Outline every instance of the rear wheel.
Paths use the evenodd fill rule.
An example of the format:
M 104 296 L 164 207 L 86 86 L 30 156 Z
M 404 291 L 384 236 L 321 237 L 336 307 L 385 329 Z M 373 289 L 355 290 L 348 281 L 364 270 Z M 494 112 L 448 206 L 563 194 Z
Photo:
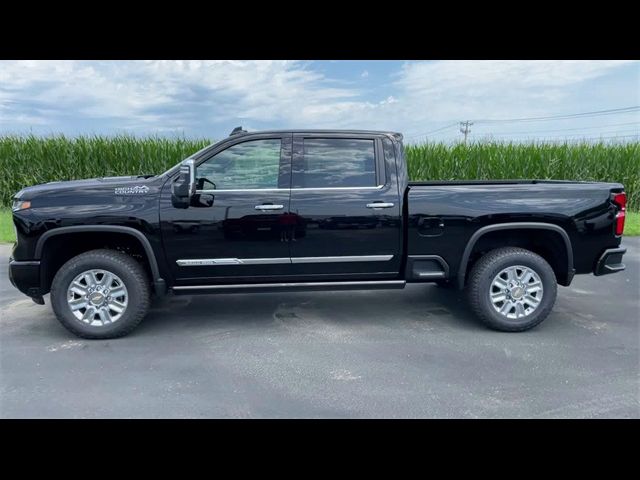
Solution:
M 479 259 L 470 272 L 467 288 L 469 304 L 476 315 L 488 326 L 494 329 L 504 331 L 522 331 L 530 329 L 542 322 L 552 310 L 557 294 L 557 282 L 552 268 L 542 257 L 528 250 L 514 247 L 506 247 L 492 250 Z
M 148 309 L 150 292 L 149 283 L 143 267 L 133 258 L 121 252 L 110 250 L 93 250 L 74 257 L 62 266 L 54 278 L 51 290 L 51 300 L 53 309 L 58 319 L 69 331 L 83 338 L 101 339 L 121 337 L 132 331 L 143 319 Z

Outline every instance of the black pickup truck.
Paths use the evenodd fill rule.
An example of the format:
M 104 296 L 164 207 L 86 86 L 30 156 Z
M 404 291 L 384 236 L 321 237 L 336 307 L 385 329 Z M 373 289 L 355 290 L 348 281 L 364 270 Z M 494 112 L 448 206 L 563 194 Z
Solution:
M 556 301 L 557 285 L 569 286 L 575 273 L 601 275 L 623 271 L 621 240 L 624 226 L 626 197 L 622 184 L 540 180 L 409 182 L 401 135 L 393 132 L 296 130 L 248 133 L 237 127 L 229 137 L 198 152 L 165 173 L 155 176 L 116 177 L 51 183 L 25 188 L 15 195 L 12 212 L 17 235 L 8 273 L 14 286 L 40 304 L 48 291 L 55 315 L 69 331 L 86 338 L 111 338 L 128 334 L 146 315 L 152 295 L 310 290 L 403 288 L 407 283 L 435 282 L 443 287 L 466 289 L 471 308 L 487 326 L 504 331 L 523 331 L 545 320 Z

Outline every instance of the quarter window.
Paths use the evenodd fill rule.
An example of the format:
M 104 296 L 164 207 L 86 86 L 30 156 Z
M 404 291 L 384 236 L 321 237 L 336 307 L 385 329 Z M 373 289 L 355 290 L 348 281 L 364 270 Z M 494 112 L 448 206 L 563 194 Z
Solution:
M 197 166 L 197 178 L 203 178 L 215 184 L 217 190 L 232 189 L 273 189 L 278 188 L 279 171 L 281 152 L 281 139 L 263 139 L 250 141 L 234 145 L 218 153 Z M 202 188 L 209 189 L 214 187 L 206 182 Z
M 302 161 L 298 160 L 294 166 L 292 184 L 295 188 L 376 187 L 375 152 L 373 139 L 304 138 Z

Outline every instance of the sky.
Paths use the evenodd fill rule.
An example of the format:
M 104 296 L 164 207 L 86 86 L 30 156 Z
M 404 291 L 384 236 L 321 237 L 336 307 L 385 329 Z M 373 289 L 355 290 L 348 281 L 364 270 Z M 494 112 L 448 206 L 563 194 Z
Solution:
M 469 140 L 474 141 L 492 139 L 507 140 L 614 139 L 619 142 L 640 139 L 640 108 L 611 112 L 607 111 L 640 106 L 640 61 L 278 61 L 0 61 L 0 134 L 69 135 L 93 134 L 108 135 L 119 134 L 177 136 L 217 140 L 227 136 L 236 125 L 249 130 L 303 128 L 399 130 L 411 144 L 423 141 L 461 141 L 460 121 L 471 121 Z M 559 119 L 516 120 L 587 113 L 602 112 Z

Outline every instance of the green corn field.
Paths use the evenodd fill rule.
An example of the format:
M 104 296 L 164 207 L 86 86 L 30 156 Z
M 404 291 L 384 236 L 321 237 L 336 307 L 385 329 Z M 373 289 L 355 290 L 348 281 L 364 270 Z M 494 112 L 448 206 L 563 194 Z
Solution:
M 626 143 L 570 143 L 477 143 L 466 146 L 462 144 L 450 145 L 434 143 L 415 146 L 410 145 L 405 148 L 408 160 L 409 178 L 417 180 L 498 179 L 546 179 L 617 182 L 624 184 L 628 199 L 628 207 L 632 210 L 640 210 L 640 142 Z
M 528 178 L 611 181 L 624 183 L 628 196 L 629 210 L 640 210 L 640 143 L 569 143 L 475 143 L 467 145 L 459 144 L 428 143 L 421 145 L 407 145 L 406 150 L 410 179 L 415 180 L 502 179 Z M 14 193 L 26 186 L 53 181 L 109 176 L 160 173 L 213 141 L 204 139 L 119 136 L 85 136 L 70 138 L 60 135 L 48 137 L 28 136 L 0 136 L 0 205 L 9 206 Z

